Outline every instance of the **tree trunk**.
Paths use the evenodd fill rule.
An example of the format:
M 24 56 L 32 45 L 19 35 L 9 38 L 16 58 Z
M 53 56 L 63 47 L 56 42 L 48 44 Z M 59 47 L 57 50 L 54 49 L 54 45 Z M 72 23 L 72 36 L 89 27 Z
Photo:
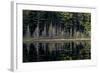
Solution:
M 29 25 L 27 25 L 26 37 L 29 38 L 30 36 L 30 34 Z
M 39 22 L 40 24 L 39 19 L 40 21 L 39 16 L 40 14 L 38 12 L 38 16 L 37 19 L 38 17 L 37 24 L 37 30 L 36 34 L 37 32 L 37 37 L 39 37 Z

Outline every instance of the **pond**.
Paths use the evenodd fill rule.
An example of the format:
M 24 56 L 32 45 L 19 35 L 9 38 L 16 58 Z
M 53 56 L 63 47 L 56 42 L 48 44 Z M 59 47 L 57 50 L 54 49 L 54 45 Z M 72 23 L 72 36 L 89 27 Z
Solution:
M 84 40 L 86 41 L 74 41 L 58 42 L 37 42 L 27 43 L 23 43 L 23 62 L 35 62 L 50 61 L 56 61 L 71 60 L 82 60 L 91 59 L 91 41 L 87 40 L 89 41 Z

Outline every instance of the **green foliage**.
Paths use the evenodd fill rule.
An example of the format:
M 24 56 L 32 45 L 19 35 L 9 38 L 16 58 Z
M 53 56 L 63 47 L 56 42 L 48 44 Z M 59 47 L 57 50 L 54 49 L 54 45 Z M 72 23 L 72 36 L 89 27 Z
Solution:
M 30 27 L 30 32 L 34 32 L 35 28 L 36 28 L 38 23 L 40 24 L 39 27 L 41 27 L 40 29 L 42 30 L 42 26 L 43 28 L 45 23 L 46 24 L 48 25 L 47 28 L 48 28 L 47 30 L 48 32 L 52 32 L 52 30 L 55 29 L 51 27 L 57 26 L 58 29 L 60 29 L 60 27 L 63 27 L 62 32 L 69 32 L 71 36 L 76 36 L 76 32 L 84 33 L 85 32 L 90 32 L 91 30 L 91 14 L 89 13 L 81 13 L 75 12 L 77 13 L 71 12 L 57 12 L 43 11 L 35 11 L 27 10 L 23 10 L 23 32 L 27 31 L 26 30 L 26 26 L 29 25 Z

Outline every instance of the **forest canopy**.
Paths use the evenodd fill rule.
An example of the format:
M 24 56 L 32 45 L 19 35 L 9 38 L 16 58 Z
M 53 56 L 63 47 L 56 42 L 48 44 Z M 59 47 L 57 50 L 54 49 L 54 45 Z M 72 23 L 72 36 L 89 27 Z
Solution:
M 61 36 L 66 38 L 79 37 L 90 37 L 91 27 L 91 13 L 87 13 L 75 12 L 62 12 L 46 11 L 39 11 L 27 10 L 23 10 L 23 36 L 24 36 L 28 33 L 26 32 L 29 25 L 29 27 L 30 35 L 34 37 L 37 36 L 37 37 L 42 36 L 40 37 L 45 36 L 50 37 L 55 36 L 53 37 L 59 36 L 59 37 Z M 37 32 L 39 33 L 36 33 Z M 60 33 L 62 34 L 59 34 Z

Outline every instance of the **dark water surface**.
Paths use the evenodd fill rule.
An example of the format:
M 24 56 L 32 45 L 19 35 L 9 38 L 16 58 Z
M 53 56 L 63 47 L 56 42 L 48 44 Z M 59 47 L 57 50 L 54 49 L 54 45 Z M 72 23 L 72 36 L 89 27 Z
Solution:
M 91 41 L 86 41 L 86 40 L 84 41 L 74 41 L 58 42 L 39 42 L 27 43 L 23 43 L 23 62 L 34 62 L 49 61 L 56 61 L 67 60 L 65 61 L 70 60 L 82 60 L 91 59 Z

